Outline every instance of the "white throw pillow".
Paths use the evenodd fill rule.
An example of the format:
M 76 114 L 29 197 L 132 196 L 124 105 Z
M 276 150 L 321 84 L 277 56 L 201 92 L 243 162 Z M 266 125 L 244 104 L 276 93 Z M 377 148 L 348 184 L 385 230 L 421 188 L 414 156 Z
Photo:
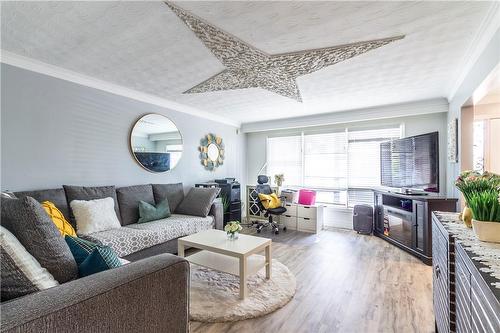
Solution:
M 40 264 L 25 248 L 13 234 L 5 228 L 0 225 L 0 245 L 2 258 L 1 263 L 1 285 L 2 301 L 8 300 L 38 291 L 50 288 L 59 285 L 52 275 L 44 268 Z
M 114 206 L 114 199 L 110 197 L 106 198 L 86 201 L 84 200 L 75 200 L 71 201 L 70 205 L 76 220 L 77 230 L 77 234 L 82 235 L 113 229 L 120 228 L 121 226 L 116 214 Z

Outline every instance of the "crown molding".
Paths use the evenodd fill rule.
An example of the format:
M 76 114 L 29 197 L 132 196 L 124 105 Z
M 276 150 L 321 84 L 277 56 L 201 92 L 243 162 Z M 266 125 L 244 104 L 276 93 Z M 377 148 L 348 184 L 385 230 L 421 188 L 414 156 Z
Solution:
M 400 117 L 421 115 L 426 114 L 448 112 L 449 104 L 446 98 L 441 97 L 432 99 L 380 106 L 327 113 L 268 121 L 263 121 L 247 123 L 242 123 L 241 132 L 246 133 L 299 128 L 348 123 Z
M 13 66 L 53 77 L 88 87 L 104 91 L 143 102 L 155 105 L 191 115 L 207 119 L 239 128 L 241 124 L 232 120 L 173 101 L 153 95 L 145 93 L 116 84 L 112 83 L 53 65 L 42 62 L 38 60 L 23 56 L 4 50 L 0 50 L 0 62 Z
M 500 27 L 500 2 L 494 0 L 491 4 L 487 14 L 479 27 L 462 60 L 461 65 L 456 76 L 457 78 L 453 84 L 448 95 L 449 102 L 453 99 L 459 88 L 472 68 L 479 58 Z

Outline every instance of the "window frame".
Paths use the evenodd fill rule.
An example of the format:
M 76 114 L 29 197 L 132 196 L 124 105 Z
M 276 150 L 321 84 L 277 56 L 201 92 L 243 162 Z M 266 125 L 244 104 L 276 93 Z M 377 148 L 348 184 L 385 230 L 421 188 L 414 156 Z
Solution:
M 269 147 L 269 138 L 300 136 L 301 144 L 301 149 L 300 153 L 301 159 L 301 185 L 288 185 L 285 187 L 292 189 L 297 189 L 306 188 L 320 192 L 345 192 L 345 203 L 322 203 L 336 207 L 348 209 L 353 208 L 349 201 L 349 191 L 363 191 L 372 190 L 374 187 L 353 186 L 349 186 L 349 174 L 348 170 L 349 160 L 349 132 L 368 130 L 387 129 L 393 129 L 399 127 L 399 138 L 405 137 L 405 125 L 402 121 L 401 123 L 388 123 L 375 126 L 371 125 L 362 126 L 362 125 L 351 126 L 347 125 L 340 127 L 325 129 L 305 129 L 298 131 L 266 136 L 266 173 L 268 172 L 270 164 Z M 334 133 L 338 133 L 340 132 L 344 132 L 345 138 L 345 148 L 347 171 L 345 176 L 346 182 L 346 187 L 332 187 L 328 186 L 322 187 L 317 186 L 313 187 L 304 185 L 305 175 L 305 136 L 308 135 Z

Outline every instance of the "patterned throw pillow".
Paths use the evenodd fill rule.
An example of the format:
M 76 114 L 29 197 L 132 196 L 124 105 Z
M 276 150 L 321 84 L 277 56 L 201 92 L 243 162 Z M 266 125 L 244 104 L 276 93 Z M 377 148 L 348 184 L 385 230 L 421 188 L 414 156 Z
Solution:
M 39 263 L 25 248 L 13 234 L 0 225 L 1 279 L 1 302 L 53 287 L 59 284 L 49 272 L 39 264 Z
M 155 207 L 155 206 L 143 201 L 139 201 L 139 218 L 137 223 L 142 223 L 161 219 L 170 217 L 171 215 L 168 201 L 169 200 L 165 199 Z
M 117 256 L 115 252 L 109 247 L 105 246 L 98 246 L 79 266 L 79 276 L 82 277 L 90 275 L 110 269 L 118 267 L 122 265 L 121 261 Z
M 101 245 L 76 237 L 66 235 L 65 239 L 78 265 L 79 277 L 83 277 L 86 276 L 113 268 L 121 266 L 122 263 L 117 255 L 110 247 Z
M 55 204 L 50 201 L 42 201 L 42 206 L 45 210 L 58 229 L 62 236 L 68 235 L 71 236 L 76 236 L 76 232 L 69 222 L 65 218 L 61 211 L 55 206 Z

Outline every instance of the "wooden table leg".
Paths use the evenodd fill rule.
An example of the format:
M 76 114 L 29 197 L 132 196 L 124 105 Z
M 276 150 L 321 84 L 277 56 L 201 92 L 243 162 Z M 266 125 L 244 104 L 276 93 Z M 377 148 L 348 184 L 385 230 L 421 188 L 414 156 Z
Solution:
M 247 285 L 246 281 L 247 275 L 246 277 L 247 271 L 247 258 L 244 256 L 239 258 L 239 267 L 240 287 L 240 291 L 239 295 L 240 299 L 244 299 L 247 295 Z
M 271 278 L 272 266 L 272 253 L 271 244 L 265 248 L 266 266 L 266 279 L 270 279 Z
M 183 243 L 179 241 L 178 244 L 178 255 L 179 257 L 183 257 L 185 256 L 184 245 Z

